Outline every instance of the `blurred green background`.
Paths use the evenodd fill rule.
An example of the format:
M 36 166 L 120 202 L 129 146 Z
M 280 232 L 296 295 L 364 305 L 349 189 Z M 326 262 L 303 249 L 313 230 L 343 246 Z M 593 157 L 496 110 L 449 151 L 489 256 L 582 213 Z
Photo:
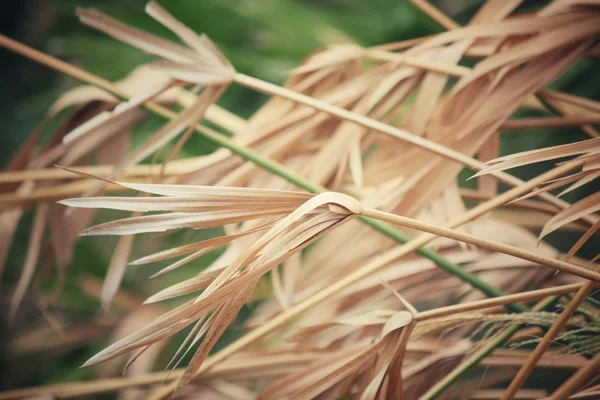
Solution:
M 366 46 L 408 39 L 441 32 L 442 28 L 406 0 L 165 0 L 161 4 L 176 17 L 196 31 L 207 33 L 240 72 L 276 83 L 282 83 L 288 71 L 296 66 L 311 52 L 323 46 L 351 41 Z M 80 24 L 75 15 L 76 6 L 95 7 L 116 18 L 145 30 L 173 39 L 173 35 L 143 12 L 146 0 L 49 0 L 43 1 L 21 0 L 1 0 L 0 5 L 0 32 L 110 80 L 121 79 L 135 67 L 154 58 Z M 6 165 L 10 156 L 40 122 L 49 106 L 64 92 L 79 83 L 1 48 L 0 53 L 0 115 L 3 125 L 0 141 L 1 166 Z M 0 388 L 31 385 L 91 377 L 91 369 L 76 369 L 82 362 L 104 346 L 103 341 L 97 341 L 84 348 L 79 348 L 61 358 L 28 371 L 29 358 L 2 357 L 0 368 Z M 72 310 L 82 319 L 100 314 L 98 303 L 83 295 L 75 280 L 82 274 L 91 274 L 101 279 L 104 275 L 113 246 L 110 240 L 86 240 L 80 241 L 75 251 L 75 260 L 70 267 L 64 297 L 78 306 Z M 505 135 L 502 142 L 502 154 L 571 142 L 586 137 L 576 129 L 539 129 L 525 133 L 515 132 Z M 600 77 L 597 60 L 584 60 L 553 84 L 555 88 L 594 99 L 600 94 Z M 218 103 L 243 117 L 249 117 L 265 100 L 264 96 L 239 87 L 230 87 Z M 3 283 L 4 288 L 14 283 L 20 271 L 27 245 L 31 217 L 27 216 L 22 222 L 10 253 Z M 465 23 L 483 1 L 477 0 L 433 2 L 459 23 Z M 213 150 L 206 142 L 196 137 L 185 148 L 186 154 L 200 154 Z M 522 178 L 529 178 L 554 165 L 547 163 L 514 171 Z M 552 236 L 553 243 L 564 251 L 577 239 L 572 234 Z M 8 331 L 2 321 L 2 355 L 8 354 L 7 348 L 18 327 Z M 161 122 L 151 120 L 139 127 L 136 137 L 145 137 Z M 123 287 L 135 290 L 141 276 L 147 276 L 149 272 L 145 271 L 134 278 L 128 275 Z M 571 201 L 598 189 L 589 186 L 574 194 Z M 546 1 L 526 1 L 523 9 L 540 6 Z M 3 289 L 1 296 L 3 308 L 7 305 L 8 293 Z M 180 238 L 176 233 L 164 240 L 177 242 Z M 216 256 L 212 254 L 197 262 L 205 263 Z M 174 274 L 169 278 L 175 281 L 185 276 Z M 37 319 L 39 315 L 33 308 L 28 312 Z M 588 245 L 584 253 L 595 255 Z M 194 239 L 207 234 L 200 232 Z M 535 114 L 519 112 L 522 116 Z

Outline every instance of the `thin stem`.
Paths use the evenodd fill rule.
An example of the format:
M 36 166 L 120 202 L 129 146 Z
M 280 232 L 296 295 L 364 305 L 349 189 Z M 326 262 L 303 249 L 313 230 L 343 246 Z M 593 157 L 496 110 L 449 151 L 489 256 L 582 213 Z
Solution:
M 407 228 L 414 229 L 445 237 L 516 257 L 552 268 L 562 272 L 566 272 L 598 283 L 600 283 L 600 273 L 567 262 L 544 256 L 538 255 L 529 251 L 521 249 L 517 247 L 481 238 L 474 235 L 426 223 L 421 221 L 382 211 L 368 208 L 364 208 L 362 215 L 373 219 L 403 226 Z M 452 273 L 464 280 L 468 280 L 471 277 L 461 274 L 465 270 L 459 267 L 460 271 L 453 270 Z M 486 290 L 493 290 L 489 288 Z
M 539 300 L 549 296 L 556 296 L 570 293 L 579 289 L 585 284 L 578 283 L 576 284 L 562 285 L 560 286 L 512 294 L 499 297 L 448 306 L 420 312 L 415 316 L 415 320 L 419 322 L 464 312 L 489 308 L 502 305 L 533 301 Z
M 369 48 L 371 50 L 382 50 L 390 52 L 390 51 L 406 49 L 422 43 L 426 41 L 435 37 L 435 35 L 430 35 L 428 36 L 424 36 L 412 39 L 409 39 L 401 41 L 388 43 L 374 46 Z
M 8 183 L 21 182 L 27 180 L 34 180 L 38 181 L 51 180 L 76 179 L 81 179 L 81 177 L 63 169 L 53 167 L 47 168 L 7 171 L 0 173 L 0 183 Z M 193 171 L 197 166 L 199 161 L 205 157 L 201 156 L 175 160 L 166 164 L 165 163 L 164 176 L 174 176 L 186 174 Z M 141 177 L 156 176 L 160 171 L 163 166 L 155 164 L 139 164 L 129 167 L 123 174 L 123 176 L 130 176 Z M 114 167 L 111 165 L 86 165 L 77 167 L 78 171 L 95 175 L 107 175 L 111 173 Z
M 409 0 L 411 3 L 443 27 L 448 30 L 456 29 L 462 27 L 441 11 L 432 5 L 428 2 L 424 0 Z
M 521 329 L 522 323 L 508 327 L 501 332 L 495 335 L 493 339 L 481 348 L 461 362 L 454 370 L 447 374 L 424 394 L 418 400 L 431 400 L 435 399 L 440 395 L 466 372 L 479 363 L 483 359 L 492 353 L 496 348 L 501 346 L 509 340 L 515 333 Z M 541 311 L 551 306 L 558 298 L 556 295 L 545 299 L 535 305 L 531 311 Z
M 426 70 L 428 70 L 442 73 L 457 77 L 462 77 L 471 73 L 471 68 L 466 67 L 459 65 L 427 60 L 421 57 L 415 57 L 409 56 L 399 53 L 395 53 L 377 49 L 367 49 L 363 55 L 363 57 L 382 61 L 386 61 L 403 64 Z
M 570 104 L 563 99 L 559 100 L 555 99 L 560 104 L 554 104 L 546 99 L 546 93 L 544 89 L 539 92 L 535 94 L 539 102 L 549 111 L 556 115 L 566 117 L 570 117 L 575 116 L 572 111 L 567 111 L 562 103 L 559 102 L 565 101 L 565 103 Z M 591 138 L 600 137 L 600 133 L 591 125 L 582 125 L 578 128 L 584 133 L 591 137 Z M 600 110 L 596 110 L 596 112 L 600 112 Z
M 496 297 L 505 296 L 504 292 L 480 279 L 476 275 L 469 272 L 463 268 L 449 261 L 445 258 L 432 250 L 422 247 L 421 243 L 418 239 L 426 236 L 422 235 L 409 242 L 403 237 L 395 237 L 394 239 L 398 241 L 403 240 L 409 247 L 410 251 L 400 251 L 407 246 L 402 246 L 398 248 L 400 255 L 394 254 L 393 258 L 389 260 L 380 258 L 376 262 L 377 268 L 367 274 L 361 274 L 360 278 L 354 278 L 352 284 L 381 268 L 386 264 L 390 262 L 414 251 L 418 254 L 430 259 L 445 271 L 457 277 L 474 288 L 484 293 L 490 297 Z M 360 218 L 369 225 L 377 229 L 392 229 L 387 225 L 382 224 L 379 220 L 363 214 Z M 522 312 L 527 311 L 526 307 L 519 304 L 509 304 L 508 308 L 515 312 Z M 435 236 L 431 237 L 427 236 L 425 241 L 430 242 Z M 415 243 L 419 243 L 419 248 L 413 249 Z M 387 260 L 385 264 L 381 265 L 382 260 Z M 371 267 L 371 264 L 366 265 Z
M 581 304 L 590 293 L 594 286 L 593 282 L 586 282 L 578 291 L 561 313 L 558 319 L 552 325 L 530 355 L 517 374 L 502 397 L 503 400 L 511 399 L 514 395 L 524 383 L 534 369 L 546 350 L 558 335 Z
M 541 97 L 559 101 L 565 103 L 570 104 L 593 112 L 600 113 L 600 102 L 570 94 L 558 92 L 550 89 L 544 89 L 539 92 L 539 94 Z
M 506 203 L 506 207 L 511 207 L 520 208 L 538 211 L 548 214 L 554 215 L 559 209 L 551 204 L 543 203 L 536 201 L 530 200 L 524 199 L 526 200 L 520 200 L 507 204 Z M 494 194 L 486 194 L 474 189 L 466 189 L 462 188 L 458 190 L 462 198 L 470 200 L 475 200 L 479 201 L 484 200 L 488 200 L 496 195 Z M 0 174 L 0 183 L 2 177 Z
M 579 388 L 584 385 L 592 379 L 594 375 L 596 375 L 600 369 L 600 352 L 599 352 L 574 374 L 551 395 L 550 400 L 559 400 L 568 398 L 571 395 Z
M 62 383 L 33 388 L 20 389 L 0 392 L 0 400 L 5 400 L 44 395 L 54 395 L 62 398 L 74 396 L 80 397 L 97 393 L 112 392 L 134 386 L 143 386 L 161 383 L 166 377 L 175 378 L 180 377 L 184 369 L 178 369 L 173 371 L 163 371 L 125 377 L 99 379 L 89 382 Z M 215 379 L 224 378 L 233 374 L 239 375 L 254 374 L 262 376 L 261 369 L 267 369 L 269 376 L 278 376 L 281 370 L 285 373 L 290 366 L 303 366 L 334 353 L 326 351 L 318 351 L 296 352 L 290 354 L 252 355 L 222 363 L 206 374 L 207 378 Z
M 534 128 L 546 128 L 569 127 L 584 125 L 600 124 L 600 116 L 568 116 L 566 117 L 556 117 L 534 118 L 524 118 L 506 121 L 499 129 L 504 131 Z
M 333 116 L 388 135 L 454 161 L 458 162 L 466 166 L 478 169 L 483 169 L 486 165 L 472 158 L 467 156 L 462 153 L 392 126 L 366 116 L 334 105 L 289 89 L 257 79 L 253 77 L 239 73 L 235 73 L 234 82 L 257 91 L 273 96 L 278 96 L 315 109 Z

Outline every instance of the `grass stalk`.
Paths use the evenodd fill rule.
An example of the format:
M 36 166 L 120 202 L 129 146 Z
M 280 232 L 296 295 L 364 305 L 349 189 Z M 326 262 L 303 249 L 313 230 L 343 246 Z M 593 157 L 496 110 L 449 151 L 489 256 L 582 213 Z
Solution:
M 45 180 L 57 180 L 79 178 L 76 176 L 74 177 L 72 173 L 63 169 L 53 167 L 51 168 L 30 169 L 22 170 L 8 171 L 0 173 L 0 183 L 15 183 L 30 180 L 42 181 Z M 192 157 L 178 160 L 174 160 L 166 164 L 163 173 L 164 176 L 176 176 L 185 174 L 193 171 L 197 164 L 203 157 Z M 149 177 L 158 175 L 161 172 L 162 166 L 157 164 L 139 164 L 130 167 L 124 172 L 124 176 L 141 177 Z M 78 171 L 94 175 L 109 175 L 113 169 L 112 165 L 89 165 L 77 167 Z
M 524 118 L 506 121 L 500 128 L 500 130 L 508 131 L 509 130 L 515 130 L 537 128 L 551 128 L 570 127 L 586 125 L 600 124 L 600 117 L 593 115 L 591 116 L 575 116 L 555 117 L 533 118 Z
M 571 113 L 567 113 L 562 109 L 559 108 L 546 99 L 544 96 L 550 94 L 551 97 L 553 93 L 546 90 L 544 90 L 536 94 L 537 100 L 550 112 L 558 116 L 565 117 L 572 117 Z M 594 127 L 590 125 L 581 125 L 579 127 L 582 132 L 592 138 L 600 137 L 600 135 Z M 560 101 L 571 105 L 573 101 L 577 102 L 579 98 L 575 98 L 575 101 L 572 97 L 564 98 L 561 97 Z M 586 108 L 587 102 L 584 101 L 583 105 L 579 104 L 574 105 Z M 593 111 L 598 111 L 596 110 L 590 110 Z
M 461 26 L 441 11 L 431 4 L 425 0 L 409 0 L 412 4 L 435 21 L 440 25 L 446 29 L 449 30 L 460 28 Z
M 513 304 L 534 301 L 538 301 L 546 297 L 555 296 L 571 293 L 580 289 L 585 283 L 570 284 L 535 290 L 486 299 L 453 305 L 420 312 L 415 316 L 415 320 L 419 322 L 441 317 L 445 317 L 459 313 L 484 309 L 499 306 L 503 306 L 507 304 Z
M 580 266 L 546 256 L 542 256 L 516 247 L 485 239 L 480 238 L 474 235 L 426 223 L 421 221 L 382 211 L 368 208 L 365 208 L 362 215 L 372 219 L 386 222 L 448 238 L 509 255 L 553 268 L 559 271 L 569 273 L 592 281 L 596 283 L 600 283 L 600 273 L 594 271 Z M 448 270 L 454 275 L 458 276 L 463 280 L 472 284 L 472 285 L 481 283 L 470 282 L 471 274 L 462 274 L 467 272 L 459 266 L 460 270 Z M 491 292 L 497 289 L 490 285 L 484 290 Z
M 559 400 L 566 399 L 578 389 L 589 381 L 597 374 L 600 369 L 600 352 L 586 363 L 586 365 L 579 369 L 551 395 L 550 400 Z
M 422 69 L 443 73 L 450 76 L 461 77 L 468 75 L 471 71 L 471 68 L 459 65 L 426 60 L 422 58 L 407 56 L 403 54 L 386 51 L 375 48 L 365 50 L 363 57 L 369 59 L 373 59 L 381 61 L 386 61 L 405 64 L 411 66 Z

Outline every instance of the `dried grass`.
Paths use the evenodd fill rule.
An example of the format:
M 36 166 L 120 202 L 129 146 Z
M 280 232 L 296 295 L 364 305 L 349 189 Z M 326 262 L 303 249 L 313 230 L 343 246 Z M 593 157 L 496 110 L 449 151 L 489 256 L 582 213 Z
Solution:
M 599 3 L 556 0 L 533 12 L 514 14 L 521 1 L 487 1 L 463 28 L 425 1 L 412 1 L 448 31 L 413 41 L 364 48 L 348 43 L 312 53 L 281 87 L 238 73 L 207 36 L 196 34 L 153 1 L 145 8 L 148 14 L 172 31 L 185 46 L 135 29 L 94 10 L 77 10 L 81 22 L 160 58 L 115 84 L 1 36 L 1 45 L 90 84 L 67 92 L 49 109 L 48 120 L 65 109 L 71 112 L 45 145 L 38 146 L 41 128 L 24 144 L 0 178 L 0 266 L 4 261 L 20 219 L 32 207 L 35 211 L 25 263 L 11 300 L 12 317 L 33 284 L 41 255 L 49 247 L 60 278 L 72 259 L 71 251 L 79 235 L 120 235 L 102 287 L 93 290 L 106 310 L 114 302 L 127 309 L 127 317 L 104 322 L 117 329 L 111 344 L 86 362 L 87 367 L 134 352 L 124 369 L 138 374 L 81 384 L 57 385 L 0 393 L 0 399 L 39 395 L 80 396 L 139 387 L 143 398 L 189 397 L 232 398 L 437 398 L 458 389 L 478 399 L 501 395 L 493 388 L 509 386 L 503 397 L 585 395 L 585 384 L 598 366 L 598 307 L 586 298 L 600 281 L 595 260 L 576 259 L 575 255 L 600 227 L 598 193 L 572 204 L 558 198 L 598 179 L 600 103 L 547 89 L 551 82 L 593 51 L 600 31 Z M 151 293 L 142 309 L 119 289 L 128 266 L 170 261 L 150 278 L 168 274 L 223 246 L 224 252 L 195 276 Z M 580 127 L 591 139 L 557 147 L 499 157 L 500 135 L 542 127 Z M 578 370 L 554 393 L 521 388 L 534 368 L 549 368 L 539 360 L 562 355 L 550 346 L 558 339 L 582 355 L 567 366 Z M 148 254 L 131 261 L 135 235 L 222 227 L 222 235 L 166 249 L 152 245 Z M 247 122 L 213 104 L 230 85 L 240 85 L 272 96 Z M 487 218 L 490 211 L 506 206 L 552 213 L 538 238 L 518 223 Z M 248 333 L 209 356 L 243 305 L 255 299 L 265 281 L 271 285 L 247 322 Z M 586 225 L 582 237 L 564 256 L 541 239 L 575 221 Z M 169 120 L 139 146 L 129 150 L 129 133 L 150 112 Z M 210 155 L 178 160 L 178 155 L 190 136 L 197 132 L 222 147 Z M 510 168 L 568 157 L 573 158 L 526 182 L 504 172 Z M 169 362 L 172 372 L 150 373 L 171 336 L 187 328 L 189 332 Z M 478 189 L 470 192 L 458 188 L 458 174 L 464 166 L 477 170 Z M 498 348 L 506 344 L 528 346 L 526 325 L 536 325 L 542 337 L 531 352 Z M 90 226 L 98 208 L 131 212 L 129 216 Z M 512 119 L 515 110 L 533 107 L 559 115 L 550 118 Z M 562 294 L 577 292 L 560 315 L 548 310 Z M 494 369 L 478 381 L 464 374 L 478 365 Z M 68 325 L 62 329 L 77 343 L 90 338 Z M 205 118 L 231 134 L 230 139 L 198 123 Z M 157 303 L 184 296 L 189 298 L 170 308 Z M 472 69 L 460 64 L 464 57 L 481 57 Z M 464 199 L 480 199 L 483 203 L 467 209 Z M 189 353 L 192 358 L 185 369 L 175 369 Z M 107 377 L 119 363 L 112 360 L 104 372 Z M 132 193 L 139 196 L 105 196 L 110 192 Z M 571 185 L 556 197 L 549 190 Z M 168 109 L 176 104 L 185 108 L 178 114 Z M 161 150 L 170 142 L 175 145 L 160 157 Z M 98 165 L 91 165 L 91 154 L 97 154 Z M 511 187 L 499 193 L 498 182 Z M 408 236 L 389 225 L 401 226 Z M 140 164 L 151 155 L 152 164 Z

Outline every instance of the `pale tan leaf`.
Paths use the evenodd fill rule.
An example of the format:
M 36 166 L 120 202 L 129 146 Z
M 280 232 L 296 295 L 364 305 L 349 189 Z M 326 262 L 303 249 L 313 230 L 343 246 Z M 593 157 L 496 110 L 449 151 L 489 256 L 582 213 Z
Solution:
M 155 1 L 149 1 L 146 6 L 145 11 L 152 17 L 168 28 L 173 32 L 189 46 L 193 49 L 200 55 L 204 62 L 210 61 L 214 63 L 220 63 L 222 55 L 218 51 L 215 53 L 215 49 L 210 47 L 210 46 L 202 36 L 198 36 L 195 32 L 177 20 Z
M 153 232 L 164 232 L 168 230 L 185 228 L 202 229 L 231 224 L 263 217 L 282 215 L 289 211 L 289 207 L 273 207 L 263 210 L 253 211 L 247 210 L 221 211 L 202 213 L 171 213 L 127 218 L 97 225 L 86 229 L 79 234 L 83 236 L 96 235 L 124 235 Z
M 50 108 L 48 112 L 49 116 L 53 116 L 65 109 L 69 107 L 84 104 L 93 101 L 101 101 L 115 104 L 119 102 L 119 99 L 107 92 L 99 88 L 92 86 L 80 86 L 72 89 L 60 96 Z
M 202 87 L 207 86 L 228 84 L 233 80 L 235 71 L 227 69 L 212 66 L 208 66 L 199 63 L 195 64 L 182 64 L 164 61 L 151 64 L 151 67 L 168 76 L 173 79 L 188 83 L 196 84 Z
M 179 381 L 177 382 L 177 386 L 173 394 L 174 398 L 186 386 L 202 364 L 214 346 L 225 330 L 233 320 L 250 294 L 256 283 L 256 281 L 247 286 L 224 304 L 223 308 L 219 310 L 206 335 L 199 348 L 188 365 Z
M 300 203 L 294 199 L 290 201 L 285 201 L 288 199 L 282 199 L 276 202 L 274 200 L 261 202 L 260 200 L 254 201 L 250 198 L 246 201 L 235 199 L 228 201 L 229 199 L 223 196 L 218 200 L 207 200 L 197 197 L 147 197 L 143 198 L 137 197 L 102 197 L 76 198 L 60 200 L 59 203 L 70 207 L 87 208 L 99 208 L 119 210 L 143 212 L 158 211 L 170 211 L 183 213 L 204 212 L 232 211 L 236 210 L 241 211 L 245 209 L 256 211 L 277 208 L 287 208 L 293 210 Z
M 106 111 L 99 114 L 80 125 L 63 137 L 63 143 L 67 143 L 101 129 L 104 125 L 117 122 L 114 120 L 121 118 L 127 118 L 128 114 L 133 112 L 145 102 L 151 100 L 159 95 L 172 86 L 171 82 L 167 81 L 159 84 L 140 95 L 133 97 L 129 100 L 119 104 L 111 111 Z
M 267 229 L 273 224 L 271 223 L 267 223 L 254 228 L 236 233 L 185 245 L 178 247 L 169 249 L 140 258 L 129 263 L 131 265 L 136 265 L 145 264 L 180 256 L 201 250 L 207 248 L 213 249 L 224 245 L 235 239 L 254 233 Z
M 191 293 L 205 288 L 221 273 L 223 269 L 215 269 L 217 270 L 206 271 L 201 273 L 195 277 L 189 279 L 168 287 L 156 293 L 145 300 L 144 304 L 148 304 L 157 302 Z
M 498 158 L 487 164 L 493 164 L 478 172 L 476 176 L 529 164 L 544 161 L 565 157 L 573 155 L 600 151 L 600 138 L 596 138 L 570 144 L 552 147 L 544 149 L 537 149 Z
M 29 286 L 39 260 L 43 236 L 48 216 L 48 203 L 43 203 L 38 206 L 36 211 L 31 231 L 29 244 L 23 268 L 10 304 L 10 313 L 9 311 L 10 320 L 14 320 L 17 309 L 21 302 L 26 291 Z
M 103 285 L 101 299 L 101 303 L 104 309 L 108 310 L 114 296 L 119 288 L 126 269 L 128 259 L 130 255 L 134 239 L 134 235 L 127 235 L 120 238 L 116 248 L 111 258 L 106 274 Z
M 582 217 L 596 212 L 600 210 L 600 191 L 581 200 L 569 207 L 561 211 L 549 220 L 540 234 L 540 239 L 563 226 Z
M 194 185 L 151 184 L 122 182 L 112 181 L 109 179 L 68 168 L 59 167 L 79 175 L 102 180 L 119 185 L 126 188 L 147 193 L 165 196 L 178 197 L 201 197 L 207 199 L 218 200 L 231 197 L 241 200 L 247 200 L 251 197 L 258 197 L 265 198 L 265 202 L 269 198 L 273 198 L 273 201 L 279 201 L 285 197 L 293 198 L 301 200 L 306 200 L 313 196 L 308 193 L 278 190 L 248 188 L 226 187 L 221 187 Z
M 77 14 L 82 23 L 93 27 L 105 33 L 106 34 L 147 52 L 173 61 L 186 63 L 195 60 L 200 61 L 199 55 L 193 51 L 187 48 L 131 27 L 120 22 L 96 10 L 90 9 L 88 10 L 77 8 Z

